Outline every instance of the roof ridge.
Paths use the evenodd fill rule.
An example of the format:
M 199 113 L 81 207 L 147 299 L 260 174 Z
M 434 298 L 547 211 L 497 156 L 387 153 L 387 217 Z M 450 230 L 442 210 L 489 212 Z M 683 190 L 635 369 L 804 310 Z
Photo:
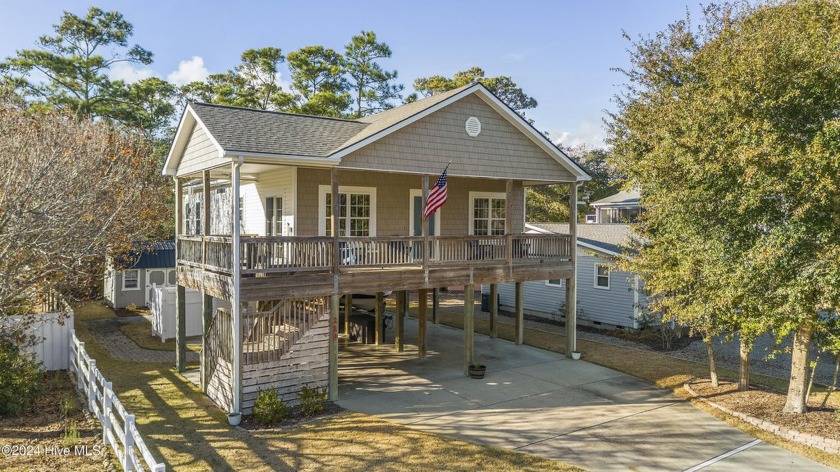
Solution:
M 245 111 L 288 116 L 320 119 L 343 122 L 355 123 L 365 125 L 370 124 L 356 119 L 341 118 L 297 113 L 286 112 L 271 110 L 264 110 L 239 106 L 216 104 L 196 101 L 194 102 L 189 102 L 189 105 L 197 105 L 217 108 L 232 109 L 236 109 Z
M 375 120 L 363 121 L 364 118 L 372 118 L 404 107 L 413 106 L 417 104 L 420 104 L 425 101 L 435 99 L 442 102 L 441 96 L 446 95 L 452 96 L 479 83 L 480 82 L 473 82 L 459 87 L 434 94 L 428 96 L 410 103 L 404 103 L 398 106 L 384 110 L 374 114 L 359 118 L 358 121 L 364 123 L 371 123 Z

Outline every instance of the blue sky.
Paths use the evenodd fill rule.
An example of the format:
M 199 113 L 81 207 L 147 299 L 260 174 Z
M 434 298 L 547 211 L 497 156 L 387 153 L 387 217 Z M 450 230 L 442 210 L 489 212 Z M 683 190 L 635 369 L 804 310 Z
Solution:
M 404 2 L 392 0 L 316 1 L 102 1 L 95 3 L 84 1 L 0 0 L 0 57 L 5 58 L 20 49 L 33 47 L 39 35 L 51 33 L 64 9 L 82 15 L 92 6 L 119 11 L 134 25 L 134 42 L 155 53 L 154 63 L 147 69 L 117 70 L 113 74 L 125 79 L 154 75 L 178 82 L 199 79 L 207 73 L 223 72 L 237 64 L 242 50 L 273 45 L 287 52 L 316 43 L 341 51 L 351 36 L 362 30 L 372 30 L 393 49 L 393 57 L 382 64 L 399 72 L 399 79 L 410 93 L 414 78 L 437 74 L 449 75 L 472 66 L 480 66 L 490 75 L 509 75 L 540 105 L 527 113 L 537 127 L 565 145 L 600 145 L 605 135 L 602 124 L 605 109 L 613 109 L 611 98 L 624 78 L 609 68 L 628 66 L 627 42 L 622 37 L 622 29 L 633 36 L 654 34 L 689 11 L 699 19 L 699 2 L 680 0 L 596 0 L 420 1 Z M 289 78 L 284 69 L 281 80 Z

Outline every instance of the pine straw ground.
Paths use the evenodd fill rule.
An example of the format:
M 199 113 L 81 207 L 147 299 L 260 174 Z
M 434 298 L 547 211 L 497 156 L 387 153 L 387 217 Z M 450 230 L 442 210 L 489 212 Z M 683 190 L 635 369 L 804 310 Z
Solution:
M 112 451 L 100 442 L 101 428 L 96 420 L 84 414 L 83 401 L 78 395 L 66 372 L 58 371 L 44 374 L 45 393 L 36 403 L 31 411 L 19 417 L 0 418 L 0 470 L 42 471 L 69 470 L 84 472 L 104 469 L 103 463 L 110 463 Z
M 708 379 L 702 379 L 690 383 L 691 388 L 703 397 L 720 405 L 792 430 L 833 439 L 840 440 L 840 410 L 833 407 L 820 408 L 822 398 L 812 395 L 809 402 L 809 411 L 805 414 L 786 414 L 781 412 L 786 400 L 785 394 L 756 387 L 744 392 L 737 391 L 737 382 L 727 381 L 720 381 L 718 387 L 713 387 Z

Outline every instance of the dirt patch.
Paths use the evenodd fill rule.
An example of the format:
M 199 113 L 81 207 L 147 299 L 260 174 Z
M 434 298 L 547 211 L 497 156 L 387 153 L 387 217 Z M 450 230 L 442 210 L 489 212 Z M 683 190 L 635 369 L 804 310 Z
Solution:
M 810 411 L 804 414 L 786 414 L 781 412 L 785 402 L 786 397 L 783 393 L 755 387 L 749 391 L 741 392 L 737 391 L 737 383 L 729 381 L 721 381 L 718 388 L 713 387 L 709 380 L 695 380 L 690 384 L 692 389 L 704 398 L 728 408 L 780 426 L 788 429 L 833 439 L 840 440 L 840 410 L 833 408 L 819 408 L 819 402 L 816 396 L 812 395 L 809 404 Z
M 143 316 L 145 317 L 150 316 L 150 312 L 148 308 L 142 307 L 131 306 L 124 308 L 118 308 L 114 309 L 114 314 L 118 317 L 126 317 Z
M 271 425 L 263 425 L 259 424 L 255 421 L 253 416 L 244 416 L 240 425 L 243 428 L 250 431 L 285 429 L 290 429 L 309 422 L 319 419 L 336 415 L 345 411 L 344 409 L 334 402 L 326 402 L 324 406 L 323 412 L 317 415 L 306 416 L 300 410 L 298 406 L 293 406 L 288 408 L 286 417 L 281 421 Z
M 101 428 L 96 420 L 84 413 L 84 406 L 66 372 L 58 371 L 44 374 L 45 393 L 36 403 L 31 411 L 19 417 L 0 418 L 0 466 L 4 470 L 48 471 L 61 470 L 88 471 L 105 470 L 111 463 L 112 451 L 100 441 Z

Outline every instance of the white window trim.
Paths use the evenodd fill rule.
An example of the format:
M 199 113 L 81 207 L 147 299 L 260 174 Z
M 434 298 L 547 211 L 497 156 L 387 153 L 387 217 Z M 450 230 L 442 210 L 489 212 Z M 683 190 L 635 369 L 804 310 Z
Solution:
M 594 263 L 594 271 L 593 288 L 601 290 L 610 290 L 611 286 L 611 274 L 612 270 L 609 264 L 601 263 Z M 607 285 L 606 287 L 598 285 L 598 270 L 599 266 L 606 267 L 607 271 Z
M 139 269 L 126 269 L 121 271 L 122 287 L 122 291 L 137 291 L 141 289 L 140 284 L 140 273 Z M 137 286 L 132 288 L 130 287 L 126 287 L 126 272 L 133 271 L 137 273 Z
M 376 187 L 339 186 L 339 194 L 343 193 L 362 194 L 370 195 L 371 199 L 370 233 L 370 237 L 376 237 L 376 217 L 377 213 L 376 208 Z M 326 236 L 326 220 L 327 216 L 325 207 L 326 203 L 326 195 L 332 191 L 330 185 L 319 185 L 318 212 L 319 216 L 318 225 L 318 232 L 319 236 Z
M 560 284 L 551 283 L 550 280 L 545 280 L 545 285 L 551 287 L 556 287 L 563 288 L 565 285 L 564 279 L 558 279 L 561 281 Z
M 288 236 L 287 225 L 287 217 L 285 209 L 286 201 L 285 192 L 281 192 L 266 197 L 265 200 L 270 199 L 272 200 L 272 204 L 273 210 L 271 218 L 271 232 L 274 233 L 277 225 L 277 219 L 276 221 L 278 207 L 277 203 L 279 198 L 281 204 L 279 207 L 281 215 L 280 216 L 280 234 L 274 234 L 274 236 Z M 262 201 L 263 205 L 265 205 L 265 201 Z M 266 210 L 264 206 L 262 210 Z
M 410 189 L 409 204 L 409 236 L 414 236 L 415 232 L 413 213 L 414 197 L 422 197 L 422 189 Z M 436 211 L 434 234 L 436 235 L 440 235 L 441 222 L 443 207 L 439 207 Z
M 469 226 L 468 230 L 470 235 L 474 235 L 474 221 L 475 199 L 480 198 L 500 199 L 505 200 L 507 210 L 506 192 L 477 192 L 471 191 L 469 194 L 469 205 L 468 210 L 469 214 L 468 216 Z M 506 213 L 505 224 L 505 235 L 511 230 L 507 226 L 508 215 Z

